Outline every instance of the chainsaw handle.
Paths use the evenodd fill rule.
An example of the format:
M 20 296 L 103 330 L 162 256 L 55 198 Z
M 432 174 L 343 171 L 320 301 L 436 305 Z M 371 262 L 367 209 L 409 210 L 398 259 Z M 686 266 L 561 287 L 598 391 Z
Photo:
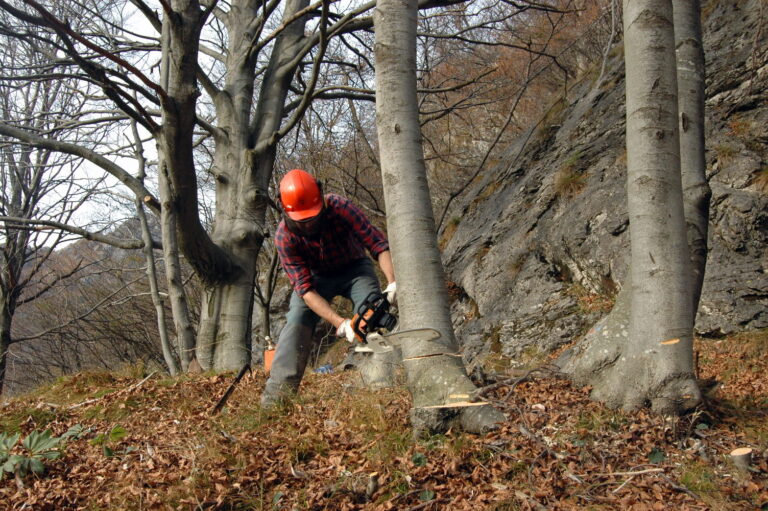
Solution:
M 367 343 L 369 334 L 386 324 L 384 321 L 388 322 L 392 320 L 397 321 L 388 312 L 390 305 L 385 296 L 379 292 L 373 292 L 368 295 L 364 301 L 358 308 L 356 313 L 351 320 L 351 327 L 358 341 L 363 344 Z M 390 324 L 388 328 L 393 327 Z
M 367 334 L 363 330 L 365 323 L 361 326 L 360 324 L 363 317 L 359 314 L 355 314 L 351 320 L 351 325 L 352 329 L 356 336 L 356 340 L 361 343 L 366 343 Z

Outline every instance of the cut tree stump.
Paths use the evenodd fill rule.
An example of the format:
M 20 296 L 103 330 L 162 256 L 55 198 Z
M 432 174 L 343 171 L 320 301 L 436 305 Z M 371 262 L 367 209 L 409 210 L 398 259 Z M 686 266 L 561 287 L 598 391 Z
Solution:
M 752 463 L 752 448 L 743 447 L 732 450 L 730 454 L 732 460 L 735 466 L 739 469 L 743 471 L 749 471 Z

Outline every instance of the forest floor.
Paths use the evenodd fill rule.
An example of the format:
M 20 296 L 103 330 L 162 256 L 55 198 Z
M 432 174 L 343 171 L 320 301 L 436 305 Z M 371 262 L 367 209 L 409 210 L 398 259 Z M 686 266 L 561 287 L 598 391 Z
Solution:
M 243 378 L 221 413 L 212 416 L 211 409 L 233 380 L 232 374 L 148 378 L 136 367 L 120 374 L 86 373 L 60 379 L 57 383 L 0 405 L 0 432 L 22 438 L 47 429 L 57 436 L 70 432 L 66 442 L 55 443 L 50 460 L 40 455 L 46 472 L 17 478 L 7 474 L 0 482 L 0 509 L 29 510 L 173 509 L 340 510 L 612 510 L 743 510 L 768 509 L 768 330 L 719 340 L 697 340 L 699 375 L 708 389 L 706 405 L 698 412 L 682 419 L 663 418 L 644 411 L 628 413 L 606 409 L 588 398 L 588 389 L 578 389 L 549 371 L 534 371 L 522 380 L 512 376 L 493 396 L 509 419 L 499 430 L 480 437 L 458 432 L 415 438 L 408 424 L 409 401 L 404 388 L 373 392 L 356 388 L 354 372 L 308 375 L 300 398 L 288 408 L 263 412 L 258 403 L 265 376 L 259 370 Z M 740 471 L 733 466 L 728 453 L 741 446 L 753 448 L 752 471 Z M 30 457 L 18 441 L 11 453 Z

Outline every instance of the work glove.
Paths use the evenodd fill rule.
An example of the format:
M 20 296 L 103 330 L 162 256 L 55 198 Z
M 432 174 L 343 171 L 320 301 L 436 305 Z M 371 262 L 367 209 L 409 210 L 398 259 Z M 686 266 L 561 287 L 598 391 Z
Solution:
M 394 304 L 396 299 L 396 282 L 392 281 L 394 282 L 389 283 L 385 289 L 384 288 L 384 293 L 387 300 L 390 304 Z
M 345 337 L 348 342 L 354 343 L 356 337 L 353 329 L 351 323 L 351 319 L 346 319 L 338 326 L 336 333 L 337 337 Z

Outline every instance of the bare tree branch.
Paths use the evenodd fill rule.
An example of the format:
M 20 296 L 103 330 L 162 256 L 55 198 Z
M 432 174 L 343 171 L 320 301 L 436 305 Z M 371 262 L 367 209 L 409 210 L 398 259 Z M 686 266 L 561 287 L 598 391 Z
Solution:
M 78 235 L 87 240 L 101 242 L 117 248 L 126 249 L 140 249 L 145 246 L 144 241 L 136 239 L 123 239 L 88 231 L 78 227 L 48 220 L 42 220 L 28 219 L 16 217 L 0 216 L 0 222 L 4 222 L 7 228 L 25 229 L 42 230 L 46 228 L 51 228 L 61 230 Z M 158 240 L 153 240 L 153 249 L 162 249 L 162 245 Z

